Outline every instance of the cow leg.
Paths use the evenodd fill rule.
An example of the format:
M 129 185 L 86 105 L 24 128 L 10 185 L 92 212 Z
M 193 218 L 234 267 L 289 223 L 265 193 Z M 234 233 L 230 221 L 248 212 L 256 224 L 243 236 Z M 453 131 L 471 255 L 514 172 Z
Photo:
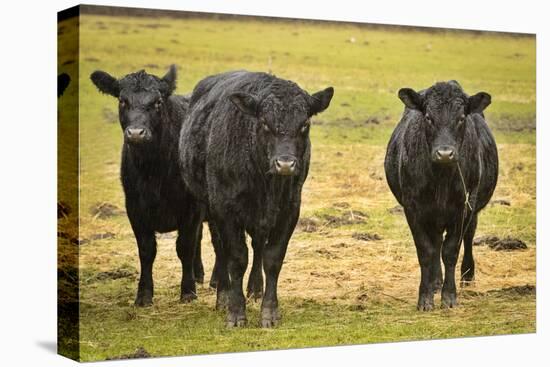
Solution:
M 220 310 L 228 308 L 229 298 L 229 288 L 230 284 L 227 266 L 228 253 L 222 243 L 219 232 L 214 223 L 210 220 L 209 225 L 210 232 L 215 253 L 215 262 L 210 282 L 210 287 L 217 289 L 216 309 Z
M 436 257 L 439 262 L 439 251 L 432 242 L 434 235 L 431 236 L 426 229 L 426 226 L 419 222 L 414 214 L 407 210 L 405 210 L 406 217 L 413 236 L 417 252 L 417 255 L 421 270 L 421 279 L 419 287 L 419 295 L 417 309 L 421 311 L 431 311 L 434 307 L 434 283 L 436 275 L 436 269 L 434 266 Z
M 281 317 L 279 313 L 277 291 L 278 279 L 290 238 L 296 225 L 299 214 L 299 202 L 297 207 L 293 209 L 289 216 L 284 214 L 279 217 L 278 224 L 271 232 L 269 239 L 263 250 L 263 265 L 266 278 L 266 286 L 261 307 L 261 326 L 264 328 L 270 328 L 277 325 Z
M 181 289 L 180 302 L 187 303 L 197 298 L 194 268 L 195 253 L 197 246 L 198 232 L 201 226 L 202 220 L 202 214 L 200 208 L 192 207 L 187 212 L 185 216 L 183 216 L 176 242 L 176 250 L 182 265 L 182 270 Z
M 477 226 L 477 213 L 472 215 L 473 216 L 470 224 L 466 230 L 464 237 L 464 254 L 461 267 L 461 285 L 464 286 L 471 284 L 475 279 L 475 264 L 473 256 L 473 240 Z
M 455 228 L 449 229 L 447 231 L 443 245 L 442 256 L 445 269 L 445 274 L 441 297 L 442 307 L 447 308 L 456 307 L 458 304 L 456 291 L 455 274 L 455 270 L 461 243 L 460 232 L 460 227 L 455 226 Z M 462 222 L 460 220 L 459 226 Z
M 218 260 L 217 255 L 215 261 L 215 262 L 213 267 L 209 283 L 209 287 L 215 289 L 217 289 L 217 283 L 218 274 L 217 276 L 219 264 L 218 266 Z
M 257 300 L 261 298 L 263 294 L 263 284 L 262 263 L 263 249 L 265 245 L 265 238 L 262 236 L 258 237 L 252 237 L 253 258 L 253 262 L 252 267 L 247 286 L 247 298 L 251 298 Z
M 157 245 L 154 231 L 140 231 L 134 233 L 137 241 L 139 254 L 140 266 L 140 276 L 137 294 L 135 301 L 135 305 L 140 307 L 151 306 L 153 302 L 154 285 L 153 284 L 152 270 L 157 251 Z
M 195 256 L 193 266 L 196 283 L 200 284 L 204 283 L 204 269 L 202 261 L 201 246 L 203 225 L 200 223 L 197 235 L 197 240 L 195 252 Z
M 246 244 L 244 229 L 236 225 L 237 224 L 226 217 L 222 220 L 216 220 L 215 225 L 219 233 L 224 251 L 224 256 L 220 258 L 218 275 L 222 275 L 225 267 L 229 275 L 229 296 L 227 320 L 226 326 L 231 327 L 241 327 L 246 325 L 246 302 L 243 291 L 243 279 L 248 263 L 248 250 Z M 218 291 L 221 287 L 221 276 L 218 280 Z M 227 260 L 226 266 L 222 263 Z
M 432 237 L 432 243 L 433 243 L 437 253 L 433 258 L 432 270 L 434 278 L 433 283 L 434 293 L 438 293 L 441 289 L 443 284 L 443 277 L 441 263 L 442 253 L 441 255 L 442 241 L 443 243 L 442 235 L 435 233 Z

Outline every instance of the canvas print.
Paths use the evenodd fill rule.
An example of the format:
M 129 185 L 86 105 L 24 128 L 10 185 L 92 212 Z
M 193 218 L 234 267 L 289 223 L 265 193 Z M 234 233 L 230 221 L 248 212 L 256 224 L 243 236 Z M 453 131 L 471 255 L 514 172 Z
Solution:
M 536 35 L 417 27 L 82 5 L 58 13 L 58 350 L 61 355 L 81 361 L 188 355 L 526 333 L 536 332 Z

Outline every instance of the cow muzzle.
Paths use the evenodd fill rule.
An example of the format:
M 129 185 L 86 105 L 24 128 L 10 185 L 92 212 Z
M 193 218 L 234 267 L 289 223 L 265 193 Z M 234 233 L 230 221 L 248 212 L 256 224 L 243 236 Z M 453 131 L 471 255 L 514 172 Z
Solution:
M 453 147 L 449 146 L 440 146 L 435 149 L 432 155 L 432 159 L 434 163 L 443 164 L 450 164 L 456 162 L 458 156 L 456 151 Z
M 280 156 L 275 159 L 274 162 L 275 169 L 277 174 L 280 175 L 287 176 L 296 174 L 297 165 L 297 161 L 295 157 L 284 155 L 285 156 Z
M 126 141 L 132 144 L 139 144 L 145 142 L 149 140 L 150 135 L 147 129 L 145 128 L 132 128 L 128 127 L 125 131 L 125 137 Z

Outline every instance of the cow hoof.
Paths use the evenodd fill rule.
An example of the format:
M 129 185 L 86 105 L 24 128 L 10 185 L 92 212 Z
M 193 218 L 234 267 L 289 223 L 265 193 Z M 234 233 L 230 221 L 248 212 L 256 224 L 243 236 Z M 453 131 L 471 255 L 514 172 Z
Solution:
M 441 303 L 442 308 L 446 309 L 449 308 L 454 308 L 458 306 L 458 303 L 456 294 L 452 293 L 442 292 L 442 296 L 441 300 L 442 304 Z
M 196 277 L 195 278 L 195 282 L 198 284 L 203 284 L 204 282 L 204 276 L 198 276 Z
M 421 296 L 418 301 L 417 310 L 426 312 L 431 311 L 434 309 L 434 304 L 433 295 L 432 297 L 426 296 Z
M 246 315 L 243 313 L 233 313 L 229 312 L 227 317 L 226 324 L 227 327 L 230 328 L 238 327 L 242 327 L 246 326 L 247 322 Z
M 466 287 L 474 284 L 475 278 L 473 274 L 466 274 L 462 276 L 461 281 L 460 283 L 461 287 Z
M 189 303 L 196 299 L 197 299 L 197 295 L 194 293 L 184 293 L 186 294 L 181 294 L 180 298 L 180 302 L 183 303 Z
M 146 292 L 146 294 L 138 294 L 134 302 L 135 306 L 140 307 L 148 307 L 152 306 L 153 302 L 152 297 L 153 299 L 152 294 L 149 293 L 151 292 Z
M 261 315 L 261 327 L 264 328 L 272 328 L 278 325 L 280 321 L 281 318 L 278 309 L 269 309 L 267 308 L 262 310 Z

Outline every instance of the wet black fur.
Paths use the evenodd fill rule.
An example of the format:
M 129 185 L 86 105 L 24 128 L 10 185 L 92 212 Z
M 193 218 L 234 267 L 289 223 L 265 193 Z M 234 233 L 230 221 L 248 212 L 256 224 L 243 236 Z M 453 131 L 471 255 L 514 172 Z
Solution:
M 124 191 L 127 214 L 137 241 L 141 268 L 140 278 L 135 303 L 139 306 L 146 306 L 152 304 L 153 294 L 152 268 L 157 249 L 155 234 L 178 230 L 176 245 L 178 255 L 182 263 L 181 300 L 186 301 L 196 298 L 195 277 L 201 279 L 204 275 L 200 254 L 200 234 L 202 213 L 199 206 L 185 188 L 178 163 L 178 138 L 182 123 L 187 113 L 189 102 L 187 97 L 171 94 L 175 89 L 176 71 L 173 65 L 163 79 L 142 71 L 127 75 L 119 80 L 102 71 L 96 71 L 91 75 L 91 79 L 99 90 L 116 98 L 124 103 L 119 103 L 119 116 L 123 132 L 130 126 L 147 127 L 150 140 L 139 144 L 131 143 L 125 139 L 122 150 L 121 179 Z M 199 251 L 195 259 L 197 247 Z
M 421 268 L 418 308 L 422 310 L 432 310 L 434 302 L 434 292 L 441 287 L 442 275 L 440 262 L 441 256 L 445 267 L 445 277 L 442 290 L 442 306 L 447 307 L 456 306 L 455 268 L 461 244 L 460 238 L 462 233 L 465 248 L 460 277 L 465 283 L 474 279 L 474 261 L 472 251 L 472 243 L 476 228 L 478 214 L 488 203 L 495 189 L 498 173 L 498 155 L 495 141 L 481 111 L 490 103 L 490 96 L 482 92 L 469 98 L 456 81 L 437 84 L 417 93 L 408 88 L 400 90 L 399 96 L 406 106 L 403 116 L 393 133 L 388 145 L 385 161 L 386 177 L 391 190 L 398 201 L 403 206 L 414 239 Z M 432 162 L 432 152 L 437 142 L 443 142 L 456 149 L 473 211 L 467 209 L 464 221 L 465 195 L 456 164 L 443 165 Z
M 333 93 L 332 87 L 311 96 L 292 82 L 283 80 L 269 74 L 235 71 L 208 77 L 197 84 L 192 95 L 188 117 L 182 128 L 180 139 L 180 159 L 184 180 L 193 193 L 208 205 L 209 222 L 220 234 L 221 244 L 215 248 L 221 275 L 218 281 L 218 303 L 224 303 L 224 297 L 229 297 L 228 326 L 240 326 L 246 322 L 244 297 L 242 289 L 243 276 L 248 263 L 245 239 L 245 231 L 252 236 L 253 249 L 260 251 L 266 278 L 266 287 L 261 308 L 261 322 L 263 327 L 271 327 L 277 323 L 279 316 L 276 284 L 289 241 L 299 216 L 302 186 L 308 174 L 310 157 L 309 120 L 310 116 L 327 108 Z M 273 157 L 286 154 L 295 157 L 297 161 L 297 169 L 294 175 L 280 176 L 273 171 Z

